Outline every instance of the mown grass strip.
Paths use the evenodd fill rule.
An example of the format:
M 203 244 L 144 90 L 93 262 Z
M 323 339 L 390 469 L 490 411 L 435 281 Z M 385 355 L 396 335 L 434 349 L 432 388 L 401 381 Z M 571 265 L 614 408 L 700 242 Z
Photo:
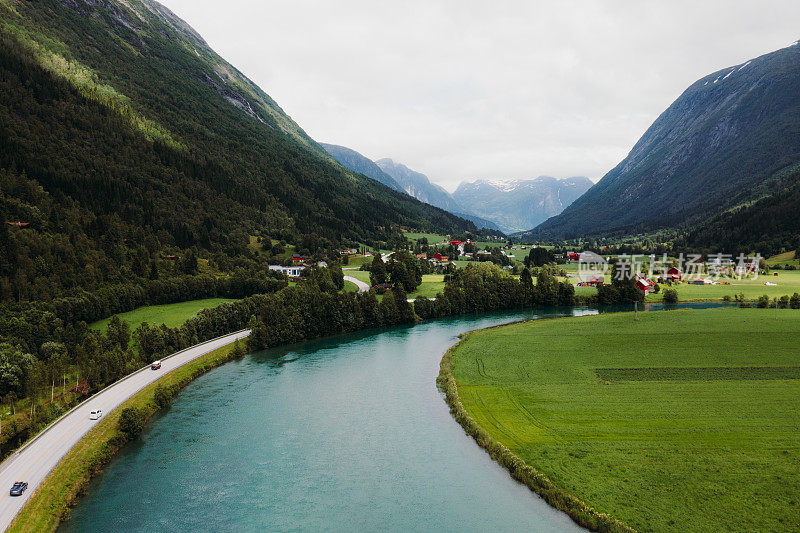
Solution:
M 440 373 L 437 379 L 437 385 L 444 394 L 452 415 L 470 437 L 474 439 L 492 458 L 508 471 L 513 478 L 527 486 L 553 507 L 564 512 L 578 524 L 593 531 L 608 532 L 630 532 L 635 531 L 619 520 L 604 513 L 600 513 L 566 490 L 556 485 L 546 476 L 529 465 L 503 445 L 495 440 L 469 416 L 460 399 L 454 374 L 454 364 L 452 355 L 455 348 L 469 337 L 469 333 L 461 336 L 461 341 L 447 350 L 440 363 Z
M 82 439 L 67 454 L 39 487 L 8 529 L 8 532 L 54 531 L 61 522 L 69 518 L 71 509 L 85 492 L 90 481 L 130 439 L 119 431 L 118 426 L 120 415 L 127 408 L 134 408 L 142 411 L 146 423 L 166 402 L 175 397 L 190 382 L 204 373 L 237 357 L 235 342 L 208 353 L 174 370 L 134 395 L 102 420 Z M 160 397 L 158 401 L 154 400 L 157 392 Z

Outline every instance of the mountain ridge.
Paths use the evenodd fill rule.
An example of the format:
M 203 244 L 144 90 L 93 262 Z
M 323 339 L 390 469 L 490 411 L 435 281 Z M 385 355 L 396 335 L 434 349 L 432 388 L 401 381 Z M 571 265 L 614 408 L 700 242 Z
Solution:
M 800 45 L 796 44 L 735 65 L 718 70 L 695 81 L 656 119 L 623 160 L 585 194 L 562 213 L 537 226 L 531 235 L 546 238 L 561 238 L 608 232 L 632 232 L 690 224 L 753 197 L 765 179 L 800 159 Z
M 590 188 L 593 184 L 587 177 L 556 178 L 548 176 L 540 176 L 533 179 L 517 179 L 505 181 L 484 179 L 462 182 L 453 194 L 454 198 L 463 206 L 481 216 L 497 222 L 507 233 L 512 233 L 524 231 L 561 212 Z

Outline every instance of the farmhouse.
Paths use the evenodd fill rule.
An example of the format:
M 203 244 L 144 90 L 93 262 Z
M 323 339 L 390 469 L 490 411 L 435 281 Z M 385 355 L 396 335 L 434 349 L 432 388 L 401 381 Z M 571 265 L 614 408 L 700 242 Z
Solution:
M 286 267 L 278 265 L 270 265 L 269 268 L 271 270 L 281 272 L 288 276 L 289 278 L 294 279 L 298 279 L 305 267 L 301 265 L 297 266 Z
M 576 252 L 568 252 L 567 255 L 567 259 L 569 260 L 576 261 L 580 259 L 580 255 Z
M 309 261 L 310 259 L 308 256 L 295 253 L 296 254 L 292 254 L 292 259 L 293 263 L 303 263 Z
M 637 278 L 636 283 L 637 288 L 641 291 L 646 295 L 650 294 L 650 293 L 654 288 L 654 284 L 650 281 L 645 278 Z

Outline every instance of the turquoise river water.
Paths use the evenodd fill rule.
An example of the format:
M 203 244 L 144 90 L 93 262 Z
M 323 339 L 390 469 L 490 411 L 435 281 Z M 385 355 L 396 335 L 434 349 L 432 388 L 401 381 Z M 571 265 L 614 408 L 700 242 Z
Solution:
M 590 310 L 556 310 L 462 317 L 327 339 L 257 353 L 219 367 L 189 384 L 166 412 L 151 422 L 139 440 L 126 447 L 95 481 L 60 531 L 375 531 L 572 531 L 580 529 L 565 515 L 551 508 L 490 459 L 452 418 L 435 382 L 443 352 L 466 331 L 528 318 L 594 313 Z

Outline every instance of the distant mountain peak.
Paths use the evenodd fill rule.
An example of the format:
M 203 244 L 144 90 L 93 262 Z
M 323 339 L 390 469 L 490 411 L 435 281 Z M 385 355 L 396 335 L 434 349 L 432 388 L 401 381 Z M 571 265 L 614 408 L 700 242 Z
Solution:
M 471 181 L 462 182 L 452 195 L 464 208 L 492 221 L 509 233 L 527 230 L 550 217 L 558 214 L 594 184 L 586 177 L 576 177 L 560 179 L 549 176 L 541 176 L 531 179 L 517 179 L 503 180 L 482 178 Z

